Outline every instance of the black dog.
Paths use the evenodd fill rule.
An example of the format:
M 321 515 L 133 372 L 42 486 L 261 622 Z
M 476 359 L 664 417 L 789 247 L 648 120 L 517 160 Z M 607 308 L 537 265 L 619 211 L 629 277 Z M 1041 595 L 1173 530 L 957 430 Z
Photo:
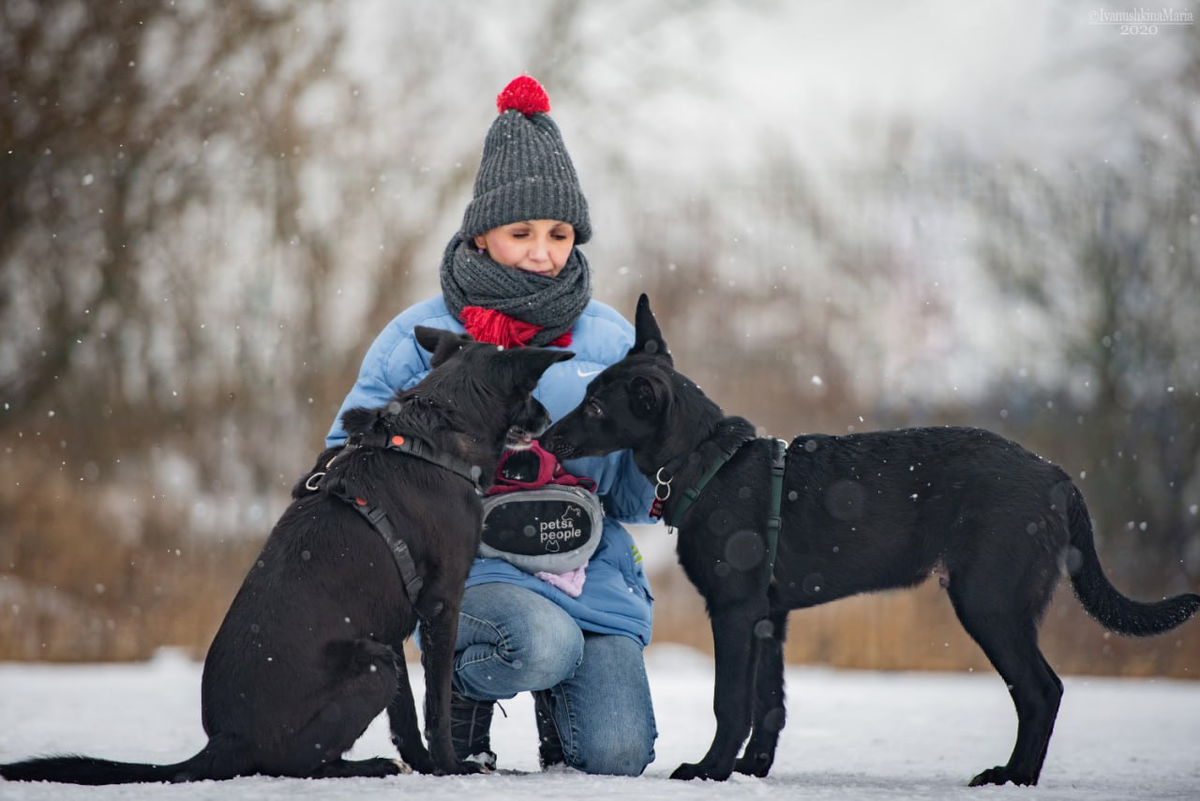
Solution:
M 343 416 L 348 446 L 327 451 L 312 474 L 296 486 L 295 499 L 278 522 L 236 596 L 207 654 L 202 678 L 202 722 L 210 741 L 194 758 L 172 765 L 130 764 L 77 756 L 50 757 L 0 766 L 3 778 L 92 784 L 223 779 L 256 773 L 296 777 L 386 776 L 402 771 L 391 759 L 345 760 L 341 758 L 378 714 L 388 709 L 393 740 L 404 762 L 420 772 L 453 774 L 478 769 L 455 758 L 449 731 L 449 703 L 453 650 L 464 584 L 479 542 L 482 510 L 480 494 L 492 478 L 509 430 L 537 433 L 550 422 L 544 407 L 530 396 L 544 370 L 573 353 L 529 348 L 504 350 L 444 331 L 416 328 L 418 343 L 433 354 L 429 377 L 381 410 L 354 409 Z M 427 683 L 425 713 L 429 750 L 423 745 L 401 647 L 419 620 L 422 627 L 422 661 Z
M 726 779 L 733 770 L 764 777 L 770 769 L 784 719 L 783 644 L 787 612 L 864 592 L 915 586 L 936 572 L 942 579 L 958 617 L 1009 686 L 1019 719 L 1016 745 L 1007 764 L 982 771 L 970 784 L 1036 784 L 1062 695 L 1062 685 L 1037 646 L 1037 628 L 1061 572 L 1067 571 L 1083 607 L 1105 627 L 1126 635 L 1153 635 L 1182 624 L 1200 608 L 1200 595 L 1186 594 L 1147 605 L 1129 600 L 1113 589 L 1098 564 L 1089 516 L 1080 493 L 1062 470 L 996 434 L 975 428 L 925 428 L 841 436 L 805 435 L 790 443 L 758 438 L 748 420 L 727 416 L 689 380 L 677 372 L 644 294 L 636 311 L 637 342 L 624 359 L 594 378 L 581 405 L 550 428 L 543 445 L 563 459 L 631 448 L 637 466 L 655 482 L 665 521 L 679 529 L 678 556 L 685 571 L 705 599 L 714 637 L 716 737 L 700 763 L 680 765 L 672 777 Z M 737 750 L 751 734 L 741 760 Z

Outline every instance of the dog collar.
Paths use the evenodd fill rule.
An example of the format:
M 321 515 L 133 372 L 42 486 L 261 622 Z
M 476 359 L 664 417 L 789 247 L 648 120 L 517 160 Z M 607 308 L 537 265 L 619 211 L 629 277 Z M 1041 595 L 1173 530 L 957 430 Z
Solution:
M 429 462 L 457 474 L 472 484 L 477 494 L 482 495 L 483 491 L 480 481 L 482 471 L 478 465 L 470 465 L 464 460 L 457 457 L 437 450 L 419 438 L 396 434 L 390 435 L 378 432 L 370 432 L 365 434 L 360 432 L 347 439 L 346 448 L 374 447 L 406 454 Z

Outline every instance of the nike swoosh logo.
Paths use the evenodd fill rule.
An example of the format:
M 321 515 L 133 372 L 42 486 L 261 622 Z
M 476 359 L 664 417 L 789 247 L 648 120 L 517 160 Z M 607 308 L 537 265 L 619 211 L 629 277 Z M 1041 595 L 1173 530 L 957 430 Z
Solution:
M 586 372 L 578 368 L 577 369 L 577 375 L 584 378 L 591 377 L 599 374 L 603 370 L 588 371 Z

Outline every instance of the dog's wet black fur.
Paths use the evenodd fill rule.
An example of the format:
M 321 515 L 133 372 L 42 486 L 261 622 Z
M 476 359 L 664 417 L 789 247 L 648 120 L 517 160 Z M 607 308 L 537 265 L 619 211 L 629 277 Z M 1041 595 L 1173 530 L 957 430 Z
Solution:
M 479 766 L 457 761 L 449 734 L 449 700 L 454 641 L 464 585 L 479 542 L 481 501 L 470 479 L 429 461 L 375 447 L 326 450 L 311 474 L 296 485 L 293 502 L 279 520 L 237 594 L 209 650 L 202 677 L 202 722 L 210 741 L 196 756 L 175 765 L 128 764 L 78 756 L 51 757 L 0 766 L 3 778 L 92 784 L 219 779 L 251 774 L 299 777 L 384 776 L 402 772 L 397 762 L 384 758 L 350 761 L 341 758 L 378 714 L 387 708 L 393 740 L 403 761 L 419 772 L 446 774 L 474 772 Z M 510 430 L 540 432 L 550 421 L 545 409 L 530 395 L 544 370 L 573 353 L 530 348 L 503 350 L 448 332 L 418 327 L 417 341 L 432 354 L 433 371 L 415 388 L 398 394 L 386 409 L 351 409 L 342 418 L 347 433 L 372 432 L 416 438 L 461 464 L 478 467 L 478 482 L 488 486 Z M 329 487 L 334 483 L 351 498 L 362 497 L 383 509 L 408 549 L 424 584 L 411 604 L 388 546 L 369 522 Z M 422 659 L 426 680 L 425 716 L 428 751 L 422 741 L 401 645 L 419 621 L 422 628 Z
M 741 446 L 678 520 L 673 517 L 684 493 L 715 461 L 716 453 L 754 435 L 754 427 L 742 418 L 728 417 L 675 367 L 644 294 L 636 311 L 637 342 L 625 358 L 594 378 L 581 405 L 546 431 L 542 445 L 564 459 L 631 448 L 636 464 L 651 480 L 671 478 L 664 517 L 679 528 L 679 562 L 705 599 L 714 637 L 716 737 L 700 763 L 680 765 L 673 777 L 725 779 L 734 771 L 765 777 L 770 770 L 784 719 L 783 648 L 787 612 L 866 592 L 914 586 L 937 574 L 961 622 L 1008 684 L 1018 717 L 1017 740 L 1009 762 L 977 774 L 970 784 L 1036 784 L 1062 696 L 1062 685 L 1038 648 L 1037 629 L 1060 575 L 1066 571 L 1084 608 L 1105 627 L 1128 636 L 1161 634 L 1189 619 L 1200 607 L 1200 595 L 1185 594 L 1153 603 L 1132 602 L 1114 589 L 1102 572 L 1094 547 L 1091 522 L 1080 492 L 1063 470 L 993 432 L 966 428 L 921 428 L 840 436 L 802 435 L 787 447 L 777 559 L 769 576 L 765 525 L 769 513 L 773 440 L 756 438 Z

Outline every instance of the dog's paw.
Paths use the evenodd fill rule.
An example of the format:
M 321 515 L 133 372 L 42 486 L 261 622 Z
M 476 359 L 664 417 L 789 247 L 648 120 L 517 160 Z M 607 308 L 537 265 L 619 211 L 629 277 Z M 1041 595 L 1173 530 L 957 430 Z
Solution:
M 438 771 L 438 775 L 467 775 L 489 773 L 495 772 L 495 768 L 484 763 L 469 758 L 457 762 Z
M 773 762 L 772 755 L 765 753 L 758 753 L 756 754 L 750 754 L 737 760 L 734 769 L 737 773 L 763 778 L 767 776 L 772 766 Z
M 1006 766 L 997 766 L 979 773 L 970 781 L 969 786 L 975 787 L 992 784 L 1001 785 L 1011 782 L 1015 785 L 1036 785 L 1037 777 L 1020 775 Z
M 408 768 L 408 772 L 426 775 L 437 775 L 439 771 L 437 767 L 431 759 L 403 759 L 402 761 Z
M 358 771 L 353 775 L 384 777 L 409 774 L 413 772 L 411 768 L 400 760 L 382 757 L 360 761 Z
M 415 773 L 427 775 L 432 775 L 437 772 L 437 768 L 427 751 L 423 747 L 419 749 L 400 749 L 401 758 L 400 762 L 405 768 L 404 773 Z
M 697 764 L 683 763 L 671 775 L 672 779 L 684 780 L 701 779 L 705 780 L 724 781 L 730 776 L 731 770 L 718 771 L 702 763 Z
M 699 777 L 699 766 L 695 764 L 685 763 L 679 766 L 670 776 L 671 779 L 684 780 L 691 780 Z

